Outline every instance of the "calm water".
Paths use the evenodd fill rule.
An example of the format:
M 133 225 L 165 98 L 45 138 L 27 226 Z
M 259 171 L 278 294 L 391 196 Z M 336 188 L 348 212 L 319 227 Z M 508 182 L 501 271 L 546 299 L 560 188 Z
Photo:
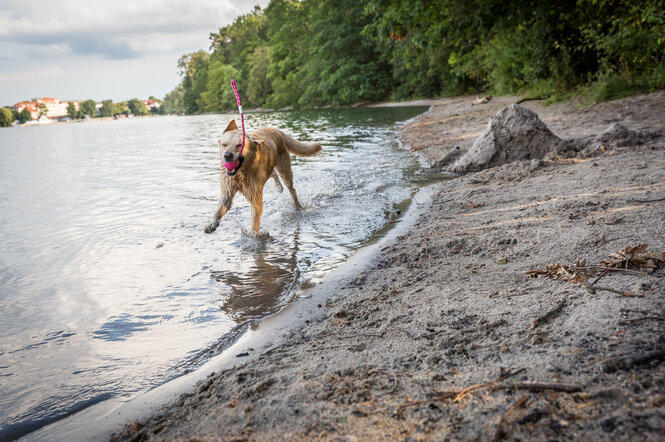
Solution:
M 215 234 L 203 234 L 219 196 L 219 156 L 215 141 L 233 115 L 151 118 L 0 130 L 0 439 L 12 439 L 104 399 L 133 396 L 194 368 L 221 350 L 252 321 L 282 309 L 304 284 L 314 284 L 390 221 L 415 189 L 410 176 L 418 166 L 409 154 L 396 147 L 395 136 L 399 123 L 423 111 L 413 108 L 248 114 L 247 127 L 276 126 L 302 140 L 317 140 L 325 147 L 322 155 L 294 159 L 295 186 L 305 211 L 296 213 L 287 192 L 278 194 L 272 180 L 266 184 L 262 228 L 271 238 L 257 241 L 245 233 L 251 226 L 250 207 L 240 194 Z

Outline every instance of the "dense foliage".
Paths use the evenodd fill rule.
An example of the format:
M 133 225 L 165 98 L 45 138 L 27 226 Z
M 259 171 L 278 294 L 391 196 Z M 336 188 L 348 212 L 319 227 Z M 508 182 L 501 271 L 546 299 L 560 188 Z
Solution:
M 197 113 L 232 109 L 235 104 L 229 85 L 230 79 L 235 77 L 248 106 L 270 108 L 344 106 L 360 102 L 489 91 L 499 94 L 522 93 L 547 96 L 590 85 L 596 100 L 609 99 L 636 91 L 665 87 L 665 0 L 526 0 L 272 0 L 264 11 L 258 7 L 210 36 L 210 50 L 183 55 L 177 64 L 183 81 L 163 100 L 168 113 Z
M 1 108 L 0 109 L 0 127 L 7 127 L 11 126 L 14 120 L 14 116 L 10 108 L 3 107 Z

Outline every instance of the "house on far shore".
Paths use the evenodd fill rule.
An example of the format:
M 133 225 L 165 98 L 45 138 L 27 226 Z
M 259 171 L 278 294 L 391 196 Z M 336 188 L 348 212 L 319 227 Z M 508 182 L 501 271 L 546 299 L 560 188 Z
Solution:
M 54 122 L 55 121 L 49 118 L 45 115 L 41 115 L 37 120 L 38 124 L 49 124 Z
M 32 101 L 24 101 L 17 103 L 13 106 L 13 109 L 20 113 L 24 108 L 29 110 L 32 120 L 38 122 L 38 124 L 46 124 L 57 121 L 69 121 L 69 118 L 67 110 L 69 103 L 73 103 L 78 111 L 80 101 L 76 100 L 72 101 L 63 101 L 57 98 L 45 97 L 41 98 L 33 98 Z
M 160 110 L 161 104 L 159 101 L 150 99 L 146 99 L 148 100 L 140 100 L 147 106 L 148 110 L 151 110 L 153 107 Z

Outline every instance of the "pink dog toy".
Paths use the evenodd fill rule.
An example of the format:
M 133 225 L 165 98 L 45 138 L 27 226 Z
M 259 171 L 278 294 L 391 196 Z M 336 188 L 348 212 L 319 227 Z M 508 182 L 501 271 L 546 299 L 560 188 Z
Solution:
M 243 136 L 242 144 L 239 155 L 239 159 L 231 163 L 224 162 L 225 168 L 230 172 L 238 167 L 241 155 L 244 148 L 245 138 L 245 133 L 244 116 L 240 98 L 237 89 L 236 85 L 235 80 L 231 80 L 231 85 L 233 89 L 237 103 L 241 118 L 241 121 Z

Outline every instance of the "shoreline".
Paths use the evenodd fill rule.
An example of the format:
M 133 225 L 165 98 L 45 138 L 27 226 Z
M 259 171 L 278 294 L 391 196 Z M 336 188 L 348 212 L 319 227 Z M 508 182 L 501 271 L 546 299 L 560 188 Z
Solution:
M 221 353 L 215 356 L 193 371 L 177 377 L 149 390 L 127 397 L 115 398 L 96 403 L 27 434 L 18 439 L 23 441 L 56 440 L 73 440 L 80 439 L 105 441 L 112 434 L 122 430 L 126 423 L 149 418 L 163 407 L 194 388 L 196 384 L 206 379 L 211 372 L 233 369 L 239 364 L 247 364 L 263 353 L 273 348 L 297 327 L 302 327 L 322 314 L 321 305 L 331 302 L 342 286 L 377 259 L 378 248 L 409 227 L 420 207 L 412 203 L 415 199 L 422 200 L 429 198 L 429 186 L 415 184 L 413 195 L 405 201 L 407 208 L 397 219 L 375 232 L 360 249 L 356 250 L 352 256 L 324 277 L 322 282 L 314 286 L 300 290 L 283 310 L 258 321 L 238 331 Z M 402 127 L 417 116 L 401 123 Z M 244 354 L 238 359 L 237 354 Z
M 665 317 L 665 280 L 661 266 L 652 274 L 604 273 L 601 286 L 619 291 L 590 290 L 571 281 L 528 277 L 524 272 L 559 263 L 570 267 L 576 262 L 599 263 L 618 250 L 646 243 L 650 252 L 665 252 L 665 154 L 665 91 L 582 108 L 568 102 L 545 107 L 537 101 L 523 105 L 537 112 L 554 133 L 566 139 L 600 133 L 612 121 L 634 130 L 653 130 L 661 135 L 647 144 L 611 145 L 600 155 L 589 158 L 561 158 L 515 162 L 427 186 L 431 198 L 414 197 L 411 223 L 400 222 L 383 240 L 351 258 L 364 264 L 340 279 L 336 270 L 309 300 L 311 310 L 284 312 L 295 315 L 284 338 L 247 361 L 216 370 L 183 395 L 148 418 L 131 421 L 113 440 L 213 439 L 260 440 L 474 440 L 506 437 L 534 440 L 565 438 L 656 440 L 665 432 L 665 354 L 660 350 L 665 340 L 665 322 L 657 318 Z M 486 105 L 471 107 L 467 97 L 444 99 L 403 128 L 401 141 L 428 164 L 437 166 L 458 146 L 466 150 L 486 127 L 489 117 L 514 99 L 502 96 Z

